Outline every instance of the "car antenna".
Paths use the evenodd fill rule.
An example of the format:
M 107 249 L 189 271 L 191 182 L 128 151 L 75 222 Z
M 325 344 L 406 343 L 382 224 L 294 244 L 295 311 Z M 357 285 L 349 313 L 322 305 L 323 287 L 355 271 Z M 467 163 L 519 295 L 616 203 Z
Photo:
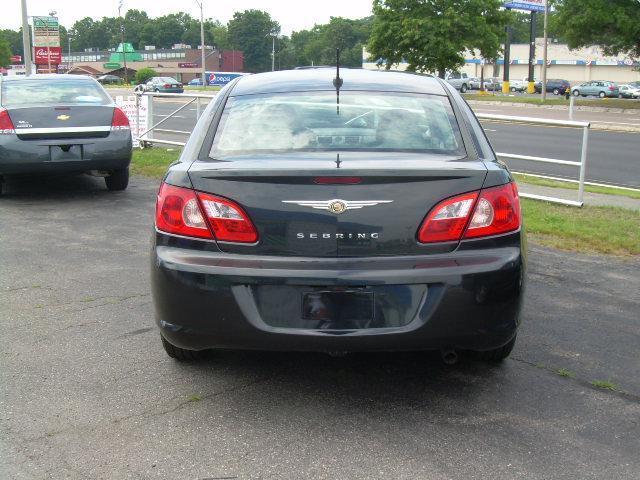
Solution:
M 336 76 L 333 80 L 333 84 L 336 89 L 337 101 L 337 114 L 340 115 L 339 93 L 341 88 L 343 84 L 343 80 L 340 76 L 340 50 L 338 47 L 336 50 Z

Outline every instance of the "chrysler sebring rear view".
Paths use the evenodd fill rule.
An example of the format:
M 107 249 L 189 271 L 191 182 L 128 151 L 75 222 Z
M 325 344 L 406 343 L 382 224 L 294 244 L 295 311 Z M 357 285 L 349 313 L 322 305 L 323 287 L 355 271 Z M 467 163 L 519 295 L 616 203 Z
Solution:
M 204 111 L 178 162 L 168 169 L 157 196 L 151 270 L 156 318 L 165 352 L 179 360 L 193 360 L 209 349 L 242 349 L 327 352 L 439 350 L 446 362 L 454 362 L 459 352 L 473 352 L 482 359 L 499 361 L 507 357 L 515 344 L 525 277 L 525 243 L 517 188 L 507 167 L 498 161 L 474 114 L 455 89 L 437 78 L 404 73 L 320 68 L 245 76 L 224 88 Z

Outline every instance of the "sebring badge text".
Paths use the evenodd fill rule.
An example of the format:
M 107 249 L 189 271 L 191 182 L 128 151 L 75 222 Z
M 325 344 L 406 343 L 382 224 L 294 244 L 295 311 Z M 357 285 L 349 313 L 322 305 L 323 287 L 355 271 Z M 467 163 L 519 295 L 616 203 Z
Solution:
M 379 232 L 373 232 L 371 233 L 297 233 L 297 239 L 379 239 Z

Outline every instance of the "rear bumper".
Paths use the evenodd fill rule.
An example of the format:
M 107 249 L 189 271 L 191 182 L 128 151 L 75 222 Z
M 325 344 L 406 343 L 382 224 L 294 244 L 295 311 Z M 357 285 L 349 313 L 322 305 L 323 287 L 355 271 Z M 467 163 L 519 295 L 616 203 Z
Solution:
M 217 252 L 213 246 L 209 252 L 193 250 L 185 239 L 167 242 L 163 234 L 157 234 L 151 257 L 152 286 L 157 323 L 163 336 L 171 343 L 182 348 L 197 350 L 217 348 L 297 351 L 349 351 L 457 349 L 486 350 L 501 347 L 514 337 L 518 326 L 524 282 L 525 262 L 520 232 L 499 241 L 469 242 L 487 247 L 468 249 L 463 245 L 453 253 L 423 256 L 354 258 L 317 258 L 235 255 Z M 385 285 L 424 286 L 425 294 L 410 321 L 397 327 L 344 330 L 327 330 L 275 327 L 266 321 L 254 294 L 256 287 L 264 285 L 290 287 L 294 286 L 351 287 L 368 287 Z M 300 316 L 299 312 L 282 306 L 282 316 Z
M 125 168 L 130 164 L 132 152 L 132 140 L 129 131 L 113 131 L 105 138 L 83 138 L 28 140 L 22 140 L 15 135 L 0 135 L 0 174 L 55 173 L 62 173 L 83 172 L 91 170 L 112 170 Z M 66 145 L 81 146 L 82 153 L 81 158 L 66 158 L 60 151 L 57 158 L 51 154 L 51 148 L 57 149 L 59 145 Z

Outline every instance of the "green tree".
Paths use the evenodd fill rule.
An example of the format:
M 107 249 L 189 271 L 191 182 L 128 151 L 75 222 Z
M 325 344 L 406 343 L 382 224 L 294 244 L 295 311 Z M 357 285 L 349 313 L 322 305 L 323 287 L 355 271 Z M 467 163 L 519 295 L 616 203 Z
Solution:
M 456 70 L 464 64 L 464 50 L 478 52 L 485 58 L 495 58 L 500 50 L 506 24 L 509 16 L 507 12 L 501 9 L 503 2 L 499 0 L 374 0 L 373 5 L 374 18 L 372 34 L 368 46 L 369 54 L 388 69 L 404 60 L 408 62 L 408 69 L 412 71 L 437 72 L 442 78 L 447 70 Z
M 211 35 L 213 46 L 214 44 L 219 51 L 228 50 L 232 48 L 230 43 L 227 26 L 216 20 L 209 25 L 209 30 Z
M 557 0 L 555 4 L 558 26 L 564 32 L 570 48 L 575 48 L 597 44 L 603 47 L 604 52 L 609 55 L 617 55 L 621 53 L 626 53 L 635 58 L 640 58 L 640 3 L 636 0 Z
M 0 37 L 3 37 L 8 44 L 10 50 L 14 55 L 18 55 L 23 56 L 22 31 L 21 27 L 18 31 L 10 30 L 11 29 L 0 30 Z
M 244 52 L 244 65 L 246 70 L 250 72 L 258 72 L 267 71 L 271 69 L 272 34 L 276 34 L 280 31 L 280 27 L 278 23 L 271 19 L 270 15 L 266 12 L 258 10 L 246 10 L 242 12 L 236 12 L 228 24 L 228 32 L 230 44 L 233 48 Z
M 10 61 L 11 51 L 8 43 L 5 39 L 4 34 L 0 33 L 0 67 L 4 67 L 9 65 Z
M 136 72 L 135 80 L 137 84 L 139 84 L 146 83 L 149 79 L 153 77 L 158 76 L 156 71 L 154 69 L 150 68 L 142 68 Z

